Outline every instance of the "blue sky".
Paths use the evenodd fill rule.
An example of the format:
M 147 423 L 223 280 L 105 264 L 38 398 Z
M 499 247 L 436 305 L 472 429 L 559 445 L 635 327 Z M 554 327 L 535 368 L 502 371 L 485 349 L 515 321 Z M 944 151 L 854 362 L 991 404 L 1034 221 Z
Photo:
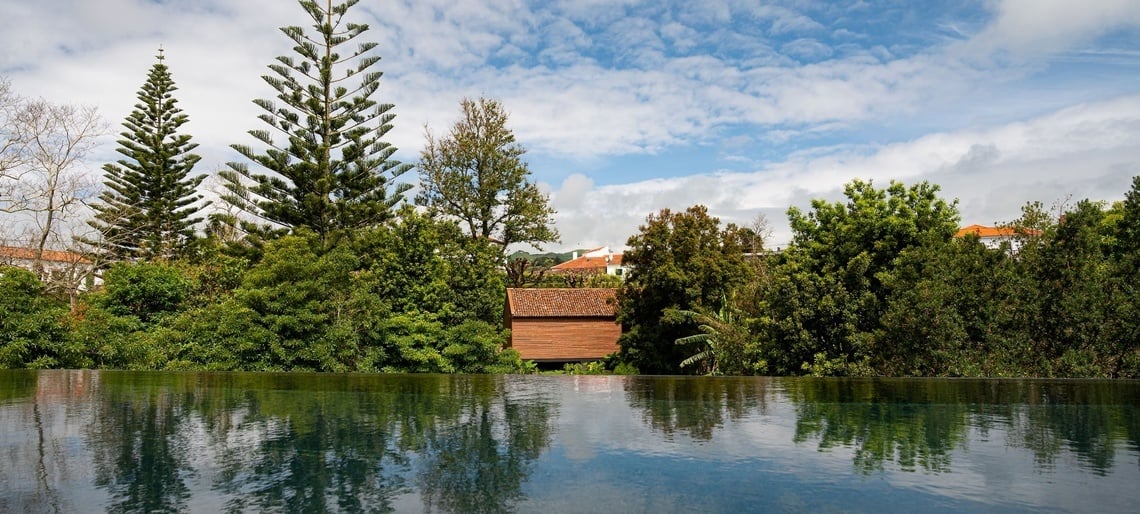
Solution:
M 836 199 L 850 179 L 931 181 L 942 185 L 946 198 L 959 198 L 964 224 L 1010 221 L 1026 201 L 1062 202 L 1070 198 L 1119 199 L 1140 170 L 1140 5 L 1134 0 L 833 1 L 679 1 L 361 0 L 349 17 L 370 25 L 385 76 L 377 99 L 395 104 L 396 124 L 388 139 L 401 149 L 397 157 L 414 162 L 424 139 L 424 126 L 441 133 L 456 119 L 460 98 L 483 95 L 500 99 L 511 113 L 512 128 L 526 148 L 533 175 L 551 194 L 564 247 L 622 245 L 649 213 L 701 203 L 724 220 L 746 223 L 762 213 L 770 219 L 776 246 L 790 238 L 784 213 L 789 206 L 806 207 L 812 198 Z M 288 42 L 275 27 L 305 23 L 303 11 L 288 0 L 15 0 L 0 5 L 0 71 L 20 93 L 61 102 L 97 105 L 116 133 L 161 43 L 202 156 L 201 172 L 209 172 L 236 158 L 228 144 L 253 142 L 243 131 L 258 128 L 252 99 L 271 95 L 259 77 L 275 56 L 289 53 Z M 113 159 L 113 137 L 108 137 L 89 167 L 97 174 L 100 159 Z

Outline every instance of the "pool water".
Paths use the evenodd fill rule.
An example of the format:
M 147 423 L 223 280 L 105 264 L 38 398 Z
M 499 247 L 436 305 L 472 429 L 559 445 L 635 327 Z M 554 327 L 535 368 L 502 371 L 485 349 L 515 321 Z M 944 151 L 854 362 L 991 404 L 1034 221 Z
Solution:
M 0 370 L 0 512 L 933 512 L 1135 512 L 1140 504 L 1140 381 L 1113 381 L 413 375 L 367 375 Z

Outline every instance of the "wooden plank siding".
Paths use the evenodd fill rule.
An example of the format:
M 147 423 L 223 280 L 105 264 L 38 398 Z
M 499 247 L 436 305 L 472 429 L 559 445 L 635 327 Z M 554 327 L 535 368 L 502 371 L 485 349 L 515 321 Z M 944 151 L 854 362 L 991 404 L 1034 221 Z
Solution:
M 597 360 L 618 350 L 617 341 L 621 334 L 621 327 L 616 322 L 615 290 L 611 289 L 507 289 L 507 299 L 503 324 L 512 331 L 507 346 L 517 350 L 523 359 L 544 362 Z
M 600 359 L 618 350 L 617 340 L 621 334 L 621 328 L 613 318 L 519 318 L 513 320 L 511 326 L 511 346 L 518 351 L 523 359 L 541 361 L 595 360 Z

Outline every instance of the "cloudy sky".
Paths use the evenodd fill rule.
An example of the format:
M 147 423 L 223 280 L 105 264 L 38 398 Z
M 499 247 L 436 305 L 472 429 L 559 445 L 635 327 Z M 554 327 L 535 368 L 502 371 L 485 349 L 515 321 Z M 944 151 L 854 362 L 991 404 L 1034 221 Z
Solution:
M 762 212 L 774 226 L 774 247 L 790 239 L 785 213 L 789 206 L 807 207 L 812 198 L 838 199 L 844 183 L 859 177 L 883 186 L 893 179 L 911 183 L 925 179 L 941 185 L 946 197 L 959 199 L 964 224 L 1009 221 L 1029 199 L 1051 204 L 1069 198 L 1120 199 L 1140 170 L 1140 2 L 1133 0 L 855 0 L 681 0 L 361 0 L 348 17 L 370 26 L 385 75 L 377 99 L 395 104 L 395 129 L 388 135 L 404 161 L 416 161 L 427 125 L 441 133 L 455 121 L 462 97 L 490 96 L 505 103 L 536 180 L 550 191 L 564 248 L 623 244 L 650 212 L 702 203 L 725 221 L 748 222 Z M 259 127 L 252 99 L 272 96 L 260 77 L 275 56 L 290 54 L 289 42 L 276 27 L 305 24 L 306 14 L 290 0 L 5 0 L 0 3 L 0 71 L 19 93 L 65 103 L 96 105 L 116 132 L 161 44 L 180 90 L 178 96 L 203 159 L 200 170 L 207 173 L 238 157 L 228 145 L 254 142 L 244 131 Z M 115 156 L 113 138 L 108 137 L 90 167 Z

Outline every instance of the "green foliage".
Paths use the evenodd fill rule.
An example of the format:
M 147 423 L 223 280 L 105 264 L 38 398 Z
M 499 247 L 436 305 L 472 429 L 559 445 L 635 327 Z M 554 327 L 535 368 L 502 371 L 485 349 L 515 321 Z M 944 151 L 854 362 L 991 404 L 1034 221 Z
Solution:
M 256 325 L 275 335 L 254 366 L 262 369 L 347 371 L 353 368 L 352 358 L 358 353 L 360 341 L 350 326 L 359 307 L 352 282 L 352 272 L 356 262 L 355 256 L 346 247 L 336 247 L 326 252 L 314 233 L 305 233 L 295 236 L 286 236 L 268 245 L 263 260 L 246 274 L 243 286 L 234 292 L 236 299 L 255 314 Z
M 140 262 L 142 263 L 117 263 L 104 273 L 104 292 L 97 300 L 98 305 L 114 315 L 121 316 L 132 316 L 144 323 L 149 323 L 164 315 L 175 313 L 190 296 L 195 288 L 194 282 L 183 274 L 182 270 L 172 264 Z
M 383 321 L 379 338 L 367 350 L 364 369 L 387 372 L 470 373 L 520 373 L 528 370 L 514 350 L 501 350 L 505 337 L 504 333 L 487 323 L 476 321 L 469 321 L 453 326 L 447 327 L 427 314 L 408 313 L 395 315 Z
M 1119 260 L 1126 261 L 1125 264 L 1129 266 L 1128 272 L 1135 272 L 1140 260 L 1140 176 L 1135 176 L 1133 180 L 1131 189 L 1126 193 L 1124 201 L 1119 204 L 1118 209 L 1114 205 L 1115 222 L 1110 225 L 1110 233 L 1112 237 L 1112 254 Z
M 189 118 L 182 113 L 173 94 L 176 89 L 161 51 L 137 97 L 139 101 L 123 123 L 126 130 L 120 136 L 118 152 L 126 158 L 104 166 L 106 188 L 93 208 L 96 216 L 88 223 L 100 232 L 101 239 L 88 242 L 97 245 L 113 260 L 138 258 L 149 259 L 169 259 L 179 254 L 185 245 L 194 238 L 194 225 L 203 219 L 195 216 L 200 207 L 193 205 L 203 198 L 195 192 L 205 176 L 189 177 L 200 157 L 191 153 L 197 145 L 191 142 L 191 136 L 177 133 Z
M 152 346 L 163 347 L 168 357 L 161 367 L 170 370 L 194 370 L 225 371 L 244 370 L 265 371 L 282 370 L 264 357 L 271 349 L 279 345 L 276 335 L 260 324 L 257 312 L 233 299 L 219 303 L 190 309 L 151 331 L 146 338 Z
M 503 349 L 506 339 L 506 334 L 494 326 L 483 321 L 465 321 L 457 325 L 446 328 L 444 343 L 441 352 L 449 362 L 453 371 L 463 373 L 525 373 L 531 369 L 523 363 L 517 351 L 513 349 Z
M 621 276 L 594 271 L 567 270 L 557 273 L 547 274 L 539 283 L 535 284 L 536 287 L 553 288 L 606 288 L 619 289 L 625 282 Z
M 379 104 L 371 98 L 378 90 L 381 73 L 373 69 L 381 58 L 371 53 L 378 44 L 366 41 L 351 49 L 347 46 L 367 31 L 368 25 L 345 21 L 345 14 L 358 0 L 337 3 L 303 0 L 299 3 L 313 21 L 312 33 L 297 25 L 280 28 L 293 43 L 296 57 L 282 56 L 268 66 L 272 74 L 262 77 L 276 92 L 277 102 L 263 98 L 254 102 L 265 112 L 258 117 L 268 126 L 266 130 L 252 130 L 248 133 L 265 146 L 263 154 L 246 145 L 232 145 L 236 151 L 270 173 L 254 173 L 245 162 L 233 162 L 220 175 L 227 183 L 226 201 L 279 227 L 312 229 L 324 242 L 335 232 L 375 226 L 391 219 L 391 209 L 399 203 L 411 184 L 393 182 L 412 167 L 391 159 L 397 149 L 381 139 L 392 127 L 392 104 Z M 287 143 L 275 142 L 275 134 Z M 249 231 L 264 232 L 248 225 Z
M 508 114 L 499 101 L 481 98 L 477 100 L 465 99 L 461 102 L 463 115 L 446 137 L 436 140 L 429 131 L 419 165 L 422 188 L 416 199 L 417 203 L 428 207 L 432 213 L 458 222 L 470 238 L 494 242 L 501 252 L 513 244 L 524 243 L 539 247 L 544 243 L 557 241 L 559 236 L 553 225 L 554 210 L 549 206 L 548 199 L 530 179 L 531 173 L 522 157 L 526 152 L 507 125 Z
M 894 181 L 886 190 L 875 189 L 870 183 L 856 180 L 846 186 L 847 202 L 812 201 L 812 211 L 806 214 L 795 208 L 788 210 L 794 237 L 793 244 L 773 263 L 760 310 L 767 314 L 761 323 L 770 369 L 778 374 L 815 373 L 862 374 L 867 371 L 867 360 L 871 357 L 874 335 L 886 310 L 888 290 L 883 282 L 892 270 L 898 257 L 907 249 L 948 242 L 957 228 L 958 216 L 954 203 L 948 203 L 937 196 L 938 187 L 924 182 L 909 188 Z
M 628 242 L 629 250 L 623 254 L 623 262 L 630 270 L 618 294 L 618 320 L 625 330 L 619 341 L 622 359 L 649 373 L 677 372 L 681 362 L 690 355 L 684 346 L 676 344 L 677 339 L 691 335 L 697 331 L 697 324 L 691 319 L 664 316 L 668 310 L 696 310 L 703 307 L 717 309 L 732 291 L 746 282 L 751 270 L 745 261 L 739 229 L 731 224 L 722 229 L 717 218 L 709 216 L 706 207 L 694 206 L 683 212 L 674 213 L 667 209 L 648 217 L 646 222 Z
M 351 246 L 360 258 L 360 271 L 357 278 L 358 285 L 367 288 L 368 293 L 384 300 L 392 312 L 431 312 L 445 323 L 454 324 L 475 320 L 498 325 L 502 319 L 504 296 L 503 276 L 494 268 L 499 249 L 486 242 L 464 238 L 455 223 L 433 219 L 408 206 L 397 211 L 397 219 L 391 225 L 358 234 Z
M 742 313 L 729 299 L 724 299 L 719 310 L 711 312 L 705 308 L 699 308 L 695 311 L 682 310 L 678 311 L 667 311 L 666 318 L 675 317 L 690 320 L 697 323 L 699 333 L 677 339 L 676 344 L 692 347 L 694 353 L 680 362 L 680 368 L 692 367 L 700 373 L 710 375 L 733 375 L 752 374 L 757 371 L 763 371 L 766 367 L 766 362 L 757 355 L 757 346 L 746 322 L 742 317 Z
M 47 297 L 43 285 L 33 273 L 17 268 L 0 266 L 0 368 L 26 368 L 81 367 L 87 364 L 81 349 L 68 340 L 62 321 L 67 312 L 66 306 Z
M 189 305 L 196 306 L 210 305 L 222 302 L 231 297 L 234 290 L 241 285 L 245 274 L 249 267 L 249 263 L 246 259 L 234 257 L 222 254 L 216 246 L 195 256 L 194 260 L 183 263 L 182 273 L 196 286 L 188 300 Z
M 1118 376 L 1122 365 L 1121 358 L 1137 346 L 1135 316 L 1136 300 L 1134 276 L 1130 276 L 1127 262 L 1136 256 L 1111 237 L 1119 225 L 1105 223 L 1106 214 L 1102 204 L 1082 201 L 1062 215 L 1055 227 L 1045 233 L 1040 243 L 1019 256 L 1036 288 L 1034 297 L 1023 302 L 1037 321 L 1031 327 L 1034 338 L 1033 353 L 1041 359 L 1037 374 L 1065 376 Z
M 96 305 L 89 305 L 82 309 L 79 316 L 72 321 L 70 337 L 74 343 L 90 352 L 92 363 L 95 367 L 109 369 L 151 370 L 158 369 L 166 363 L 167 356 L 162 345 L 156 345 L 148 336 L 147 330 L 154 330 L 155 326 L 142 323 L 137 317 L 116 315 Z
M 485 278 L 495 273 L 490 260 L 475 257 L 454 224 L 436 221 L 408 207 L 400 210 L 395 223 L 361 232 L 328 248 L 317 235 L 304 229 L 266 244 L 262 260 L 245 272 L 241 285 L 229 291 L 230 274 L 242 261 L 225 261 L 193 267 L 200 285 L 204 276 L 215 286 L 199 287 L 195 297 L 202 302 L 177 316 L 167 318 L 144 339 L 170 356 L 160 367 L 171 369 L 318 371 L 456 372 L 520 372 L 526 370 L 516 352 L 500 350 L 506 337 L 499 327 L 503 299 L 501 278 Z

